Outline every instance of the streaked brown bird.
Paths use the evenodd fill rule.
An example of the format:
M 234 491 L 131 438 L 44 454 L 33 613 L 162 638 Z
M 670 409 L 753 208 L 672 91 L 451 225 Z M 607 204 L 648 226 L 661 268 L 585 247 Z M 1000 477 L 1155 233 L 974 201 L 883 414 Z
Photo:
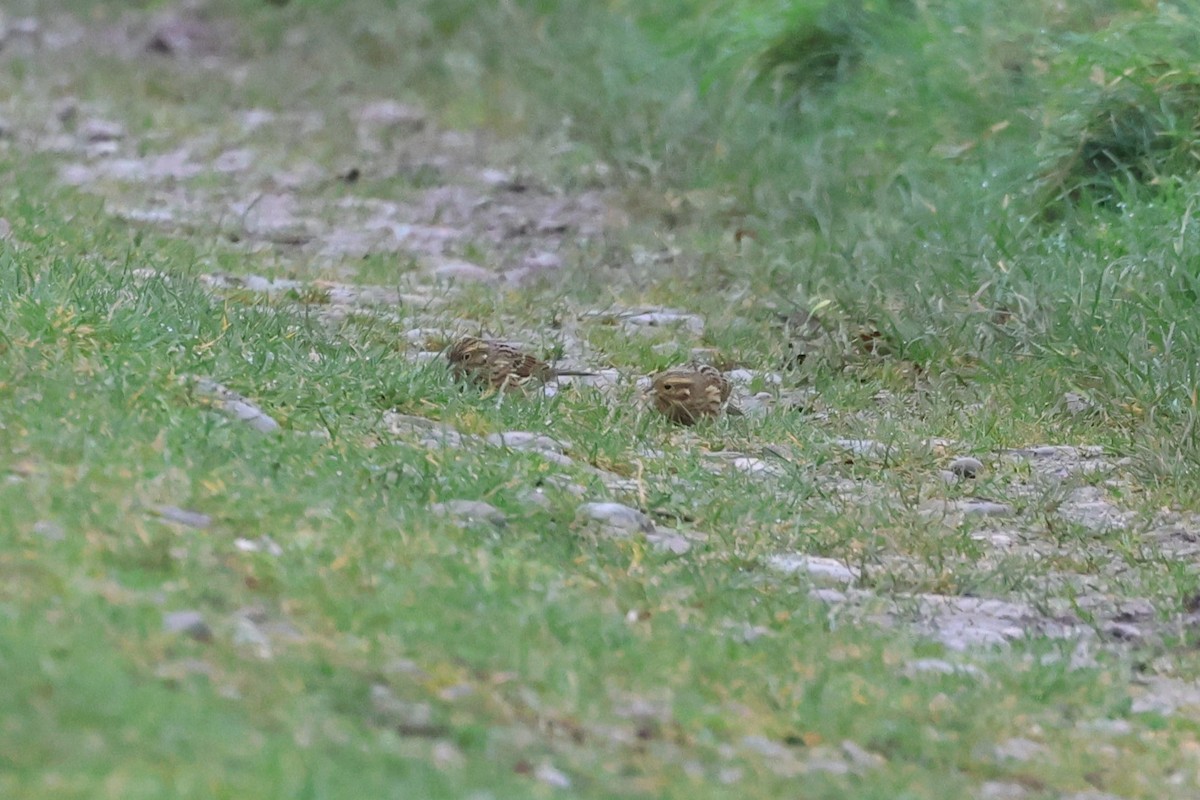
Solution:
M 482 387 L 489 387 L 502 391 L 516 390 L 531 381 L 546 382 L 561 376 L 594 376 L 594 372 L 556 369 L 549 364 L 504 342 L 467 336 L 456 341 L 446 352 L 454 376 L 461 380 L 466 380 Z
M 740 416 L 742 412 L 728 403 L 732 388 L 728 380 L 714 366 L 690 364 L 685 366 L 669 369 L 654 376 L 651 394 L 655 408 L 673 422 L 690 426 L 702 419 L 713 419 L 724 413 Z

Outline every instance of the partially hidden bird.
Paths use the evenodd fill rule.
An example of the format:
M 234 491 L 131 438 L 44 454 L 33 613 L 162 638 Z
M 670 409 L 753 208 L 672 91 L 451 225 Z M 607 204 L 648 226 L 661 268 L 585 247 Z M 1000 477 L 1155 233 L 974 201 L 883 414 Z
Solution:
M 742 412 L 729 402 L 732 388 L 729 382 L 719 370 L 710 365 L 691 364 L 669 369 L 653 376 L 650 393 L 655 408 L 672 422 L 690 426 L 703 419 L 713 419 L 724 413 L 741 417 Z
M 544 383 L 561 376 L 595 376 L 594 372 L 571 370 L 561 370 L 505 342 L 466 335 L 454 342 L 446 353 L 453 375 L 458 379 L 468 381 L 482 387 L 488 387 L 501 391 L 511 391 L 526 386 L 531 380 Z

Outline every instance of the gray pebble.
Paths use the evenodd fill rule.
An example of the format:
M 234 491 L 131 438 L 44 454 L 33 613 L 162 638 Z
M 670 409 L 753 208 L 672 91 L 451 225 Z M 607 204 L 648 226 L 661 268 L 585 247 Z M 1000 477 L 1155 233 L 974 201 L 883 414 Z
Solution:
M 591 502 L 580 505 L 576 511 L 576 523 L 597 524 L 616 535 L 627 535 L 637 532 L 650 534 L 656 530 L 651 519 L 637 509 L 614 502 Z
M 163 520 L 194 528 L 201 529 L 209 527 L 212 522 L 211 516 L 203 513 L 180 508 L 172 505 L 158 505 L 153 510 Z
M 905 666 L 905 673 L 911 677 L 921 674 L 935 673 L 936 674 L 979 677 L 983 674 L 976 666 L 964 664 L 955 664 L 942 659 L 932 658 L 912 660 Z
M 485 440 L 493 446 L 504 447 L 512 449 L 549 451 L 561 453 L 565 447 L 562 443 L 548 436 L 524 431 L 508 431 L 488 435 Z
M 964 478 L 976 478 L 983 469 L 983 465 L 981 461 L 973 457 L 966 456 L 955 459 L 950 465 L 949 470 L 955 475 Z
M 468 525 L 480 522 L 488 523 L 498 527 L 503 527 L 506 523 L 506 515 L 500 510 L 488 503 L 480 501 L 456 499 L 431 505 L 430 510 L 439 515 L 448 516 L 460 525 Z
M 986 500 L 968 499 L 957 504 L 960 511 L 967 516 L 1009 516 L 1013 514 L 1013 510 L 1010 505 Z
M 213 638 L 212 630 L 206 622 L 201 612 L 193 610 L 183 610 L 163 614 L 163 624 L 164 630 L 170 633 L 181 633 L 201 642 L 210 642 Z
M 851 583 L 858 579 L 860 571 L 836 559 L 792 553 L 771 556 L 767 563 L 772 569 L 791 574 L 804 573 L 814 580 L 826 583 Z

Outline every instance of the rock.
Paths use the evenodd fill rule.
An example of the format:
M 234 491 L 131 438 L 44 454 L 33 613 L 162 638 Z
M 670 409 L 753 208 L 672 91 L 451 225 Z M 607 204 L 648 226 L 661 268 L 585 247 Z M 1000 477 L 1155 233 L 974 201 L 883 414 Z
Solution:
M 692 543 L 687 537 L 669 528 L 659 528 L 654 532 L 646 533 L 646 540 L 655 550 L 681 555 L 690 551 Z
M 372 714 L 379 723 L 393 728 L 403 736 L 435 737 L 444 735 L 448 730 L 445 726 L 435 721 L 433 707 L 428 703 L 406 701 L 396 697 L 391 688 L 383 684 L 373 684 L 370 690 L 370 701 Z
M 1061 402 L 1062 409 L 1069 415 L 1076 416 L 1086 415 L 1096 413 L 1099 409 L 1096 403 L 1086 396 L 1082 394 L 1073 392 L 1068 392 L 1063 395 Z
M 1009 641 L 1024 639 L 1033 634 L 1056 638 L 1077 637 L 1083 630 L 1077 625 L 1044 616 L 1030 606 L 996 599 L 925 594 L 916 596 L 918 603 L 916 629 L 925 635 L 931 636 L 952 650 L 961 651 L 971 647 L 1002 645 Z
M 1119 641 L 1132 642 L 1137 642 L 1144 638 L 1144 634 L 1142 629 L 1135 625 L 1130 623 L 1113 621 L 1109 621 L 1104 624 L 1101 631 L 1106 635 Z
M 785 474 L 785 471 L 779 465 L 767 462 L 757 458 L 749 457 L 739 457 L 731 460 L 730 463 L 733 468 L 749 474 L 757 474 L 777 476 Z
M 569 777 L 563 772 L 554 767 L 548 763 L 543 763 L 537 767 L 534 773 L 534 777 L 541 782 L 552 787 L 560 789 L 569 789 L 572 783 Z
M 1095 486 L 1087 486 L 1074 489 L 1058 509 L 1058 515 L 1068 521 L 1099 533 L 1126 529 L 1135 518 L 1134 512 L 1121 510 L 1107 499 L 1103 489 Z
M 851 439 L 839 438 L 834 441 L 835 445 L 848 451 L 851 455 L 864 458 L 882 460 L 888 458 L 891 449 L 885 444 L 876 440 L 862 439 Z
M 933 674 L 982 677 L 983 673 L 979 668 L 972 665 L 951 663 L 942 659 L 928 658 L 909 661 L 904 671 L 910 678 L 923 674 Z
M 808 594 L 808 598 L 827 604 L 837 604 L 847 602 L 848 598 L 846 594 L 840 591 L 829 588 L 814 588 Z
M 562 443 L 545 435 L 522 431 L 508 431 L 488 435 L 485 441 L 495 446 L 518 450 L 533 450 L 555 452 L 562 453 L 566 447 Z
M 1076 728 L 1090 733 L 1113 736 L 1122 736 L 1132 734 L 1134 730 L 1133 725 L 1126 719 L 1096 719 L 1094 720 L 1081 720 L 1076 723 Z
M 220 410 L 260 432 L 269 433 L 280 430 L 279 424 L 261 409 L 239 394 L 208 378 L 184 376 L 183 382 L 192 384 L 197 395 L 210 401 Z
M 981 516 L 992 517 L 1009 516 L 1013 514 L 1013 510 L 1010 505 L 979 498 L 967 498 L 959 501 L 937 500 L 932 500 L 921 504 L 919 512 L 927 517 L 938 518 L 948 518 L 977 517 Z
M 258 158 L 257 152 L 244 148 L 225 150 L 213 160 L 212 166 L 215 171 L 223 173 L 233 173 L 245 171 L 252 167 Z
M 851 740 L 843 740 L 840 745 L 843 754 L 851 764 L 861 770 L 877 768 L 886 764 L 886 760 L 883 756 L 869 751 Z
M 66 536 L 65 530 L 57 523 L 47 520 L 39 520 L 32 526 L 32 532 L 36 535 L 48 541 L 55 542 L 65 540 Z
M 976 458 L 967 456 L 955 459 L 949 466 L 950 472 L 959 477 L 968 479 L 975 478 L 982 472 L 983 468 L 982 462 Z
M 966 516 L 1011 516 L 1014 510 L 1009 504 L 980 499 L 968 498 L 956 504 L 959 510 Z
M 244 538 L 236 538 L 234 541 L 234 547 L 241 552 L 253 553 L 262 552 L 272 556 L 278 557 L 282 555 L 283 551 L 281 547 L 273 540 L 268 536 L 263 536 L 252 540 Z
M 696 335 L 702 334 L 705 326 L 704 320 L 698 315 L 680 312 L 663 310 L 633 314 L 624 318 L 623 323 L 628 327 L 634 328 L 681 327 Z
M 200 642 L 210 642 L 213 638 L 213 633 L 201 612 L 193 610 L 185 610 L 181 611 L 169 612 L 163 615 L 163 624 L 164 630 L 170 633 L 177 633 L 186 635 Z
M 1002 760 L 1027 761 L 1034 759 L 1045 751 L 1045 746 L 1032 740 L 1021 737 L 1013 737 L 996 745 L 994 751 L 996 758 Z
M 89 119 L 80 126 L 79 135 L 86 141 L 90 143 L 111 142 L 125 138 L 125 129 L 118 123 L 102 119 Z
M 154 506 L 153 511 L 160 519 L 189 527 L 200 529 L 208 528 L 213 522 L 210 515 L 184 509 L 171 505 Z
M 367 104 L 358 109 L 355 116 L 360 126 L 360 132 L 393 129 L 408 133 L 418 132 L 426 126 L 426 116 L 421 110 L 414 106 L 402 104 L 392 100 L 384 100 Z
M 851 584 L 860 577 L 859 569 L 851 567 L 836 559 L 800 554 L 779 554 L 770 557 L 767 563 L 773 569 L 790 574 L 806 574 L 816 582 Z
M 563 262 L 561 257 L 555 253 L 544 251 L 536 251 L 526 255 L 522 262 L 523 267 L 527 274 L 538 274 L 559 271 L 563 266 Z
M 433 269 L 433 275 L 440 280 L 452 281 L 473 282 L 494 284 L 499 281 L 501 277 L 492 271 L 466 261 L 456 260 L 445 260 Z
M 988 781 L 983 783 L 973 800 L 1023 800 L 1030 796 L 1029 790 L 1019 783 L 998 781 Z
M 603 532 L 613 536 L 626 537 L 634 533 L 653 534 L 655 530 L 654 521 L 637 509 L 614 502 L 590 502 L 580 505 L 576 510 L 576 523 L 592 527 L 600 527 Z
M 1130 710 L 1132 714 L 1153 713 L 1170 716 L 1184 708 L 1190 716 L 1200 709 L 1200 687 L 1195 682 L 1159 676 L 1154 676 L 1145 680 L 1141 685 L 1136 687 Z
M 497 508 L 486 502 L 460 499 L 432 504 L 429 509 L 436 514 L 447 516 L 454 520 L 457 524 L 465 526 L 481 523 L 487 523 L 497 527 L 504 527 L 507 520 L 506 515 Z
M 265 614 L 258 609 L 242 609 L 233 615 L 234 627 L 232 637 L 232 641 L 235 646 L 251 649 L 261 659 L 266 660 L 271 658 L 273 654 L 270 638 L 260 627 L 260 623 L 266 620 Z

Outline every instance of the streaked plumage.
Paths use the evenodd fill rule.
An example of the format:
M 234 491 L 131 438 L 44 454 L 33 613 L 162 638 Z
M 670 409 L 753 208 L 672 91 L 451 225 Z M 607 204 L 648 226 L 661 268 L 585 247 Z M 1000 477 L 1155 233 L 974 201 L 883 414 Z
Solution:
M 546 382 L 559 376 L 590 376 L 596 373 L 570 370 L 557 370 L 545 362 L 504 342 L 467 336 L 456 341 L 447 351 L 447 359 L 456 378 L 503 391 L 515 390 L 532 380 Z
M 692 365 L 669 369 L 654 376 L 651 392 L 655 408 L 673 422 L 684 425 L 694 425 L 698 420 L 716 418 L 724 412 L 740 416 L 740 411 L 728 405 L 732 387 L 726 378 L 712 365 Z

